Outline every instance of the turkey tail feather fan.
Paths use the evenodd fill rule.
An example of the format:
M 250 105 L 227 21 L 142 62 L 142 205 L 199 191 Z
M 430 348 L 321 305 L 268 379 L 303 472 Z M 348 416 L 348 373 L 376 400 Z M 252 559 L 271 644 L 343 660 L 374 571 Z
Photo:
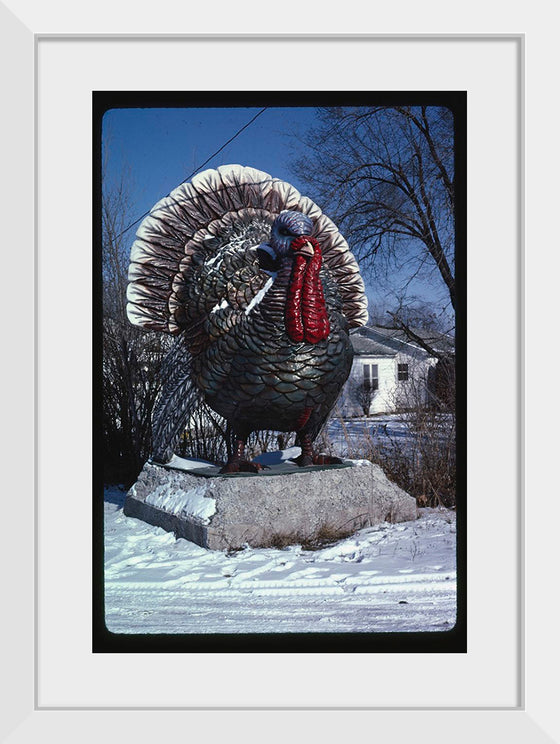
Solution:
M 180 332 L 181 326 L 177 316 L 180 311 L 176 298 L 177 287 L 194 257 L 211 258 L 207 237 L 220 234 L 222 225 L 231 226 L 240 214 L 247 216 L 247 209 L 260 210 L 254 215 L 270 224 L 282 210 L 301 211 L 314 221 L 313 236 L 321 243 L 324 260 L 336 279 L 343 301 L 344 313 L 351 327 L 363 325 L 367 320 L 367 303 L 358 265 L 345 240 L 334 224 L 311 199 L 303 196 L 291 185 L 254 168 L 230 165 L 205 171 L 194 177 L 191 183 L 182 184 L 154 206 L 141 225 L 131 252 L 127 309 L 130 320 L 135 324 L 175 334 Z
M 179 336 L 163 361 L 161 375 L 165 382 L 161 393 L 156 402 L 152 419 L 152 434 L 153 444 L 152 459 L 157 462 L 166 463 L 171 459 L 177 446 L 179 436 L 186 426 L 190 413 L 194 411 L 200 403 L 202 399 L 200 392 L 191 382 L 191 356 L 183 336 Z

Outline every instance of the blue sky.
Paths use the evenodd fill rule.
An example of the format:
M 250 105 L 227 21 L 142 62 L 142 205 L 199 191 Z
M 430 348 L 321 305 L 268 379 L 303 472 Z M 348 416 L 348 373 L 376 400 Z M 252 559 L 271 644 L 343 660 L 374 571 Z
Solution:
M 112 108 L 104 114 L 102 132 L 106 167 L 103 176 L 109 184 L 124 172 L 133 210 L 131 221 L 142 215 L 183 181 L 258 113 L 262 108 Z M 204 167 L 208 168 L 230 163 L 250 165 L 290 182 L 305 195 L 307 189 L 290 170 L 291 161 L 303 150 L 297 138 L 315 123 L 317 110 L 313 107 L 270 107 Z M 373 281 L 364 273 L 369 299 L 384 309 L 395 302 L 386 288 Z M 440 283 L 436 287 L 425 281 L 416 281 L 411 287 L 412 293 L 439 305 Z M 128 233 L 132 242 L 137 225 Z M 395 286 L 399 287 L 399 278 L 394 276 Z
M 146 211 L 187 177 L 261 110 L 260 108 L 194 109 L 112 109 L 105 113 L 103 121 L 104 143 L 109 143 L 111 172 L 117 172 L 126 164 L 130 169 L 134 200 L 140 212 Z M 204 167 L 208 168 L 231 162 L 253 166 L 292 183 L 296 188 L 300 187 L 289 168 L 289 162 L 296 151 L 297 143 L 291 135 L 310 126 L 315 118 L 315 108 L 274 108 L 266 111 Z

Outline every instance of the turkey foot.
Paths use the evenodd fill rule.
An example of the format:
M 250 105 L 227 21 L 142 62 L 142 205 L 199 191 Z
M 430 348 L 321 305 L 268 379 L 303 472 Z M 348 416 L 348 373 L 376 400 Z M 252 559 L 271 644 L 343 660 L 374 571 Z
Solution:
M 267 467 L 255 462 L 248 461 L 245 457 L 245 446 L 246 438 L 237 436 L 234 440 L 234 446 L 233 451 L 226 464 L 220 469 L 220 474 L 237 473 L 241 472 L 256 473 Z
M 302 451 L 300 455 L 292 460 L 300 467 L 307 467 L 313 465 L 325 465 L 342 464 L 342 459 L 334 456 L 313 453 L 311 436 L 308 434 L 300 434 L 300 443 Z
M 223 466 L 219 472 L 223 474 L 244 472 L 253 473 L 257 473 L 261 470 L 267 467 L 255 462 L 251 462 L 247 460 L 231 459 L 227 464 Z
M 316 455 L 313 454 L 307 455 L 302 454 L 292 460 L 300 467 L 306 467 L 314 465 L 327 465 L 342 464 L 343 460 L 339 457 L 320 454 Z

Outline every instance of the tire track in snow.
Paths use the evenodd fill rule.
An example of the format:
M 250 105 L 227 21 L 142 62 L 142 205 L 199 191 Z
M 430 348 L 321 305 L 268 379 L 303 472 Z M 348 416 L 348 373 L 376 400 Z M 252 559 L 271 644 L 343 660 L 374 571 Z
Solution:
M 444 510 L 421 510 L 420 520 L 394 525 L 386 523 L 362 530 L 352 537 L 318 551 L 307 551 L 296 545 L 282 550 L 249 548 L 234 554 L 208 551 L 134 519 L 125 518 L 115 501 L 106 503 L 106 556 L 105 589 L 107 627 L 117 633 L 312 632 L 316 630 L 338 632 L 369 632 L 437 630 L 453 627 L 456 608 L 455 539 L 454 514 Z

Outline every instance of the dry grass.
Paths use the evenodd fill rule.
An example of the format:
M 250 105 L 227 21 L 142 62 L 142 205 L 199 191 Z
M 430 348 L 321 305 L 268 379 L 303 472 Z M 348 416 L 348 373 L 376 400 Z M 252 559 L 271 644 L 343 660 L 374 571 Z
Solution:
M 300 545 L 304 550 L 315 551 L 329 546 L 356 533 L 356 528 L 354 524 L 349 524 L 338 527 L 331 524 L 324 524 L 313 534 L 298 532 L 273 534 L 270 539 L 269 544 L 262 546 L 282 549 L 294 545 Z
M 418 506 L 455 506 L 456 499 L 455 419 L 453 413 L 443 413 L 424 409 L 399 414 L 399 421 L 406 435 L 398 438 L 387 432 L 380 436 L 373 436 L 371 426 L 365 427 L 360 436 L 351 435 L 345 422 L 339 418 L 339 423 L 342 429 L 347 456 L 353 459 L 366 459 L 380 466 L 391 481 L 416 498 Z M 331 443 L 329 453 L 334 453 Z

